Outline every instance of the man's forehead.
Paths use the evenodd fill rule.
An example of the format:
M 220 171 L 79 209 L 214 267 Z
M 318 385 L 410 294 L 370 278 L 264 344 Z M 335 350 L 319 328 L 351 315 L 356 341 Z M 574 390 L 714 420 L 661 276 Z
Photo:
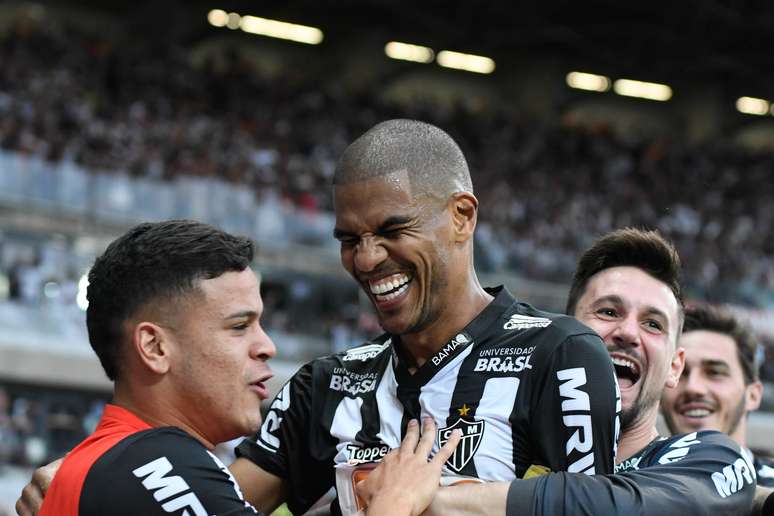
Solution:
M 679 304 L 669 286 L 639 268 L 628 266 L 620 266 L 602 270 L 591 277 L 589 281 L 584 295 L 589 303 L 594 303 L 600 300 L 616 301 L 634 309 L 661 312 L 677 323 L 679 311 Z
M 722 333 L 706 330 L 694 330 L 683 333 L 680 339 L 680 345 L 686 349 L 686 359 L 694 358 L 698 360 L 709 359 L 716 360 L 720 360 L 730 364 L 738 361 L 737 356 L 736 344 L 730 336 Z

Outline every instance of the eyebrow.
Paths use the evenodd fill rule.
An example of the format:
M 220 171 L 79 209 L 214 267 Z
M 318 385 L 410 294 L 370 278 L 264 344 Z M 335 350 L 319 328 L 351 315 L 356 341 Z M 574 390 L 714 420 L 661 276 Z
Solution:
M 245 310 L 233 313 L 224 317 L 224 320 L 227 320 L 241 318 L 246 318 L 257 317 L 258 313 L 253 310 Z
M 414 217 L 406 215 L 395 215 L 387 218 L 378 226 L 377 233 L 383 232 L 394 226 L 398 226 L 407 224 L 413 221 Z M 333 233 L 334 238 L 339 239 L 345 237 L 357 235 L 354 232 L 343 230 L 339 228 L 334 228 Z
M 605 296 L 598 299 L 594 302 L 594 306 L 605 303 L 612 303 L 616 304 L 621 305 L 625 304 L 623 298 L 618 295 L 613 294 Z M 645 312 L 646 314 L 658 316 L 662 318 L 666 321 L 670 321 L 667 315 L 664 311 L 652 306 L 647 306 Z
M 729 365 L 726 361 L 718 359 L 703 359 L 700 364 L 705 367 L 719 367 L 727 369 L 731 369 Z

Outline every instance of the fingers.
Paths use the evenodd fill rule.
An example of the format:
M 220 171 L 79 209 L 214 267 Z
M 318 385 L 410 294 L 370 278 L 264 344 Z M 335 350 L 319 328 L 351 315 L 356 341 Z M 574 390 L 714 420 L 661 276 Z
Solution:
M 28 484 L 22 491 L 22 496 L 16 501 L 15 510 L 19 516 L 33 516 L 37 513 L 37 509 L 41 507 L 43 500 L 42 494 L 38 488 L 32 484 Z
M 442 464 L 446 462 L 451 456 L 459 443 L 461 439 L 462 433 L 460 429 L 454 429 L 445 444 L 433 458 L 431 462 L 438 464 L 438 463 Z
M 432 450 L 436 434 L 436 425 L 431 417 L 425 417 L 423 420 L 423 432 L 419 444 L 416 449 L 417 453 L 427 458 Z
M 417 443 L 419 439 L 419 426 L 416 419 L 411 419 L 407 426 L 407 431 L 400 448 L 401 455 L 405 456 L 409 456 L 413 454 L 417 446 Z

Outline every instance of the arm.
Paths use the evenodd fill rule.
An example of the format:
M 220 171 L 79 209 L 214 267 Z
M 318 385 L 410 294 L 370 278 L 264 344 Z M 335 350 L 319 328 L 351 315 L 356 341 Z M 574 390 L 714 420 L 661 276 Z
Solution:
M 441 471 L 445 462 L 449 458 L 459 442 L 461 434 L 459 430 L 455 430 L 447 442 L 429 462 L 428 457 L 432 450 L 436 428 L 432 419 L 427 418 L 424 422 L 423 435 L 419 439 L 419 426 L 416 420 L 411 420 L 407 428 L 407 433 L 400 448 L 391 451 L 371 473 L 366 480 L 360 482 L 356 487 L 358 495 L 367 502 L 367 512 L 369 516 L 383 516 L 418 515 L 428 506 L 439 487 Z
M 511 483 L 505 482 L 495 482 L 494 483 L 468 484 L 440 488 L 432 502 L 425 512 L 425 516 L 504 516 L 506 512 L 506 504 Z
M 612 473 L 619 430 L 618 412 L 620 407 L 614 369 L 601 339 L 595 334 L 586 333 L 568 337 L 554 348 L 542 367 L 543 383 L 536 386 L 531 413 L 535 415 L 530 431 L 534 450 L 534 464 L 546 466 L 552 471 L 567 471 L 575 473 L 596 474 Z
M 327 384 L 320 388 L 320 378 L 324 378 L 324 371 L 317 370 L 314 360 L 300 369 L 283 387 L 274 399 L 259 431 L 253 438 L 242 441 L 236 450 L 238 459 L 232 467 L 250 502 L 267 511 L 284 502 L 293 513 L 300 514 L 306 512 L 334 483 L 333 456 L 336 452 L 331 436 L 321 429 L 320 418 L 313 410 L 313 396 L 322 396 L 328 392 Z M 313 384 L 316 378 L 319 384 Z
M 750 464 L 724 434 L 700 436 L 700 442 L 686 446 L 690 449 L 681 456 L 678 450 L 687 448 L 680 443 L 665 447 L 652 465 L 644 464 L 637 470 L 616 474 L 590 476 L 563 472 L 508 483 L 495 483 L 471 485 L 440 489 L 426 515 L 462 516 L 507 515 L 511 516 L 624 515 L 660 516 L 678 514 L 682 516 L 703 515 L 749 515 L 755 490 Z M 737 471 L 742 479 L 742 483 L 737 482 Z
M 287 485 L 283 479 L 264 470 L 250 460 L 243 458 L 238 458 L 228 468 L 236 479 L 246 500 L 262 512 L 270 514 L 285 501 L 287 494 Z

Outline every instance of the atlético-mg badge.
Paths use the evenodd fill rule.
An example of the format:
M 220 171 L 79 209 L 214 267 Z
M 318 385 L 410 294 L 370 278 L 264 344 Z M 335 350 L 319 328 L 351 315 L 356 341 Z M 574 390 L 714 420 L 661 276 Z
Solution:
M 456 473 L 460 474 L 462 470 L 472 458 L 480 445 L 482 436 L 484 432 L 485 421 L 481 420 L 459 418 L 452 425 L 439 429 L 437 432 L 439 447 L 442 447 L 448 440 L 453 430 L 459 428 L 462 432 L 461 440 L 453 454 L 446 462 L 446 466 Z

